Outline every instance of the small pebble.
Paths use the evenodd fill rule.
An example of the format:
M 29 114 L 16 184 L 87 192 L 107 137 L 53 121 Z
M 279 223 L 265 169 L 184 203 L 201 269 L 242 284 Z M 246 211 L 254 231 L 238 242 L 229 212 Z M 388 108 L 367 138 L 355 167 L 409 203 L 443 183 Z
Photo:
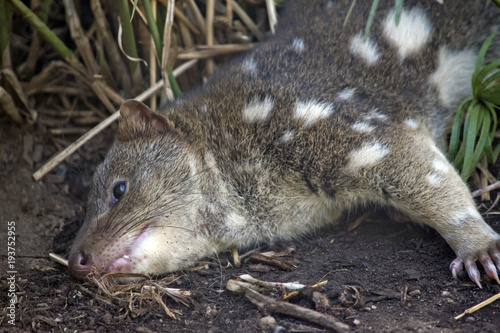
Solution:
M 355 326 L 359 326 L 361 323 L 362 322 L 358 319 L 354 319 L 353 322 L 353 323 Z
M 259 320 L 258 325 L 260 329 L 264 329 L 272 327 L 276 325 L 276 321 L 274 317 L 270 316 L 265 316 L 267 317 L 263 317 Z
M 217 311 L 214 306 L 214 308 L 211 308 L 209 305 L 206 310 L 206 315 L 209 316 L 215 316 L 217 313 Z
M 418 289 L 416 290 L 414 290 L 408 293 L 410 294 L 408 295 L 413 296 L 420 295 L 421 293 L 422 292 Z
M 452 296 L 450 292 L 448 291 L 442 291 L 441 296 L 444 297 L 450 297 Z
M 472 323 L 476 321 L 476 319 L 474 317 L 470 316 L 468 317 L 466 317 L 465 321 L 469 323 Z

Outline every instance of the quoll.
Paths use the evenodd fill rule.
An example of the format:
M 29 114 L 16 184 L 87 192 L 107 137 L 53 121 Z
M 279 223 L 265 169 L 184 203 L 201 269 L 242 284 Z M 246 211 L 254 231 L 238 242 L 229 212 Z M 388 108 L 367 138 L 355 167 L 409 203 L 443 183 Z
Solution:
M 499 10 L 489 1 L 447 1 L 443 6 L 434 1 L 405 1 L 399 24 L 395 24 L 394 1 L 381 1 L 369 37 L 364 38 L 364 28 L 372 1 L 358 1 L 348 22 L 344 22 L 352 1 L 291 0 L 281 18 L 276 34 L 213 76 L 207 84 L 184 98 L 167 105 L 156 113 L 143 104 L 132 100 L 123 103 L 117 138 L 104 161 L 95 172 L 86 218 L 70 252 L 69 273 L 81 279 L 91 272 L 131 272 L 149 274 L 165 273 L 186 268 L 206 256 L 233 247 L 245 247 L 278 239 L 291 239 L 341 220 L 347 212 L 361 206 L 372 205 L 391 209 L 411 220 L 435 228 L 457 254 L 450 267 L 453 276 L 465 268 L 472 280 L 480 286 L 479 261 L 488 276 L 498 281 L 500 266 L 500 236 L 483 220 L 466 186 L 443 153 L 444 139 L 458 104 L 472 93 L 470 82 L 479 49 L 487 36 L 500 26 Z M 500 57 L 500 45 L 497 41 L 490 49 L 489 55 Z

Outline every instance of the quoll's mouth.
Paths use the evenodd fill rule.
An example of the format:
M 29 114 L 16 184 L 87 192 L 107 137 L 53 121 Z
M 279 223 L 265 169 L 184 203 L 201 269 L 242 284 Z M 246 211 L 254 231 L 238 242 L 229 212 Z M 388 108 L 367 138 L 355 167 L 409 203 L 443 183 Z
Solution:
M 138 253 L 138 250 L 148 237 L 151 227 L 151 223 L 148 223 L 140 232 L 136 237 L 132 243 L 127 249 L 124 254 L 119 257 L 112 262 L 105 271 L 105 273 L 139 273 L 134 271 L 135 267 L 140 261 L 144 259 L 141 254 Z
M 117 256 L 110 255 L 116 259 L 112 259 L 111 263 L 105 259 L 102 252 L 96 252 L 95 249 L 89 248 L 82 248 L 73 253 L 68 262 L 68 267 L 70 275 L 79 279 L 83 279 L 92 273 L 102 274 L 109 273 L 134 273 L 138 263 L 145 259 L 140 252 L 140 248 L 147 239 L 153 224 L 152 222 L 145 225 L 126 249 Z

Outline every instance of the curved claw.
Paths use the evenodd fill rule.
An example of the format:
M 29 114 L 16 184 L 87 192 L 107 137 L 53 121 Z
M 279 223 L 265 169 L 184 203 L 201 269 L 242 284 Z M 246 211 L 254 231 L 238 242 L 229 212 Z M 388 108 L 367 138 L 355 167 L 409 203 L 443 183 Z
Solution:
M 497 269 L 500 273 L 500 252 L 496 252 L 491 254 L 491 258 L 496 266 Z
M 452 273 L 453 278 L 455 279 L 458 277 L 458 273 L 462 271 L 463 269 L 463 260 L 459 258 L 454 259 L 450 265 L 450 269 Z
M 496 281 L 500 284 L 500 282 L 497 271 L 495 265 L 492 260 L 488 254 L 483 254 L 481 255 L 480 255 L 478 260 L 482 265 L 485 271 L 488 276 Z
M 465 261 L 465 268 L 471 280 L 474 282 L 482 289 L 482 287 L 480 281 L 480 274 L 478 270 L 474 259 L 468 259 L 466 260 Z
M 475 255 L 477 256 L 464 259 L 459 257 L 452 261 L 450 268 L 453 278 L 457 278 L 458 274 L 465 268 L 471 280 L 477 284 L 481 289 L 482 287 L 480 281 L 480 273 L 477 267 L 476 261 L 478 261 L 483 267 L 487 276 L 494 280 L 500 284 L 500 240 L 497 240 L 490 249 Z

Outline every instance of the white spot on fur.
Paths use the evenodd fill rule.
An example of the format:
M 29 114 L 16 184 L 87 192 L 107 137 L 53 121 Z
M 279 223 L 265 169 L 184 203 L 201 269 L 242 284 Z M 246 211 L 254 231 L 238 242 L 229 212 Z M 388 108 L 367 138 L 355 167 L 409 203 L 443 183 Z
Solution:
M 280 143 L 282 144 L 287 142 L 291 140 L 296 134 L 296 132 L 292 130 L 288 130 L 287 132 L 286 130 L 279 140 Z
M 362 147 L 354 151 L 349 154 L 349 162 L 346 168 L 352 169 L 356 169 L 367 166 L 372 166 L 378 164 L 386 155 L 390 153 L 390 148 L 378 142 L 368 142 L 370 143 L 365 143 Z
M 432 166 L 434 170 L 446 173 L 450 172 L 452 169 L 450 165 L 448 163 L 438 159 L 435 159 L 432 164 Z
M 247 221 L 244 217 L 233 211 L 229 213 L 226 218 L 226 224 L 231 227 L 238 227 L 236 228 L 244 227 L 247 225 Z
M 368 124 L 360 122 L 356 122 L 352 127 L 353 130 L 360 132 L 370 133 L 376 128 Z
M 306 47 L 304 42 L 303 39 L 299 38 L 294 38 L 293 43 L 292 41 L 292 46 L 296 52 L 301 53 L 305 51 Z
M 461 211 L 454 214 L 454 218 L 453 219 L 454 223 L 458 225 L 461 224 L 471 218 L 482 220 L 483 220 L 481 215 L 477 210 L 475 207 L 469 206 L 465 211 Z
M 460 212 L 455 213 L 453 218 L 453 222 L 455 225 L 459 225 L 461 224 L 469 218 L 470 214 L 467 212 L 462 211 Z
M 431 75 L 429 80 L 431 84 L 435 86 L 438 90 L 440 103 L 444 106 L 449 107 L 453 107 L 462 101 L 463 99 L 472 95 L 471 78 L 474 71 L 477 56 L 472 50 L 458 51 L 453 51 L 445 46 L 440 48 L 438 59 L 438 66 L 435 72 Z
M 188 156 L 187 161 L 189 166 L 190 172 L 191 177 L 193 177 L 199 173 L 197 165 L 198 165 L 198 156 L 193 153 L 194 154 L 188 154 Z M 213 161 L 214 161 L 215 164 L 215 158 Z M 213 158 L 213 155 L 212 156 Z
M 348 100 L 352 98 L 355 94 L 356 88 L 346 88 L 337 95 L 337 99 L 340 100 Z
M 418 127 L 418 122 L 414 119 L 409 118 L 404 121 L 405 125 L 413 129 L 417 129 Z
M 259 121 L 264 121 L 269 115 L 273 107 L 274 103 L 273 99 L 270 97 L 265 97 L 264 101 L 255 97 L 248 105 L 246 105 L 243 111 L 243 118 L 246 122 L 253 123 Z
M 208 106 L 205 104 L 204 103 L 201 107 L 201 111 L 204 113 L 208 113 Z
M 205 154 L 205 159 L 206 165 L 210 168 L 216 168 L 217 166 L 217 164 L 214 156 L 212 152 L 211 151 L 207 151 Z
M 364 118 L 369 121 L 374 119 L 378 120 L 383 121 L 387 120 L 388 117 L 380 112 L 378 109 L 373 109 L 367 114 L 366 114 Z
M 468 214 L 472 217 L 476 219 L 478 219 L 482 220 L 482 216 L 481 215 L 477 210 L 475 207 L 468 207 L 467 210 Z
M 362 33 L 358 33 L 351 39 L 350 44 L 350 53 L 361 58 L 365 61 L 368 66 L 371 66 L 377 63 L 380 58 L 380 55 L 376 44 L 369 38 L 365 39 Z
M 426 177 L 429 183 L 433 186 L 440 186 L 443 181 L 443 178 L 442 178 L 438 175 L 434 173 L 428 173 Z
M 246 58 L 242 63 L 242 69 L 249 72 L 256 72 L 257 70 L 257 65 L 256 61 L 252 58 Z
M 441 157 L 445 159 L 447 159 L 446 158 L 443 153 L 434 142 L 429 139 L 429 147 L 430 149 Z
M 297 102 L 295 109 L 294 119 L 303 121 L 305 127 L 309 127 L 317 121 L 324 118 L 328 117 L 334 110 L 332 105 L 327 103 L 321 102 L 314 100 L 308 100 L 310 101 Z
M 396 25 L 395 18 L 395 13 L 392 9 L 388 14 L 383 23 L 383 31 L 384 35 L 391 44 L 398 49 L 399 57 L 403 59 L 416 53 L 423 49 L 430 39 L 432 30 L 432 24 L 426 13 L 421 9 L 416 7 L 411 9 L 403 9 L 400 18 L 399 25 Z

